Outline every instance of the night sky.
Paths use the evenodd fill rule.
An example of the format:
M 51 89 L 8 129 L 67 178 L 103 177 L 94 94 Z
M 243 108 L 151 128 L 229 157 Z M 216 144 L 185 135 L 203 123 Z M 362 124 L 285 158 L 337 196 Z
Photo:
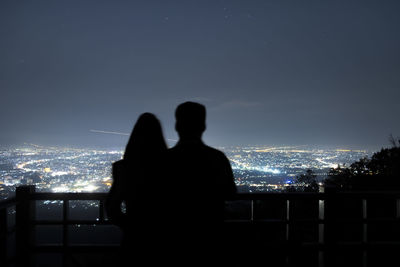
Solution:
M 221 1 L 166 1 L 59 1 L 16 1 L 0 0 L 0 145 L 29 143 L 80 146 L 120 146 L 126 143 L 128 136 L 97 133 L 90 130 L 111 131 L 129 133 L 139 114 L 152 111 L 160 118 L 167 138 L 177 139 L 174 129 L 174 109 L 181 102 L 191 100 L 205 104 L 208 111 L 208 129 L 204 137 L 206 143 L 217 146 L 257 144 L 270 145 L 325 145 L 367 147 L 372 146 L 389 146 L 388 135 L 400 136 L 400 0 L 356 1 Z

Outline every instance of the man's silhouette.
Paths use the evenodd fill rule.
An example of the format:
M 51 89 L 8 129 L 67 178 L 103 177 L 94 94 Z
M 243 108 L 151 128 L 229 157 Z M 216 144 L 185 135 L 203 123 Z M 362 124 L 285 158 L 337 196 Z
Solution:
M 206 110 L 204 106 L 198 103 L 186 102 L 177 107 L 175 114 L 176 120 L 175 128 L 179 136 L 179 140 L 175 147 L 168 150 L 166 160 L 168 172 L 168 176 L 165 182 L 170 202 L 167 207 L 168 214 L 166 215 L 170 221 L 170 237 L 174 239 L 175 244 L 174 249 L 179 254 L 184 253 L 198 259 L 203 259 L 220 252 L 223 238 L 222 225 L 224 210 L 224 200 L 235 194 L 236 188 L 232 171 L 229 161 L 222 152 L 206 145 L 202 141 L 202 135 L 206 128 Z

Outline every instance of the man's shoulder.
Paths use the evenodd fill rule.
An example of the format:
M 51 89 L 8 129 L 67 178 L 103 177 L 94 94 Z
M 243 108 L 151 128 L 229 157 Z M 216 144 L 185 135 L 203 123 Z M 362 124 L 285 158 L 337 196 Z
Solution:
M 223 152 L 213 147 L 207 145 L 203 143 L 201 143 L 194 146 L 180 145 L 179 144 L 167 150 L 167 157 L 169 156 L 168 155 L 172 157 L 177 156 L 181 156 L 193 154 L 198 156 L 202 156 L 206 158 L 211 158 L 219 160 L 223 160 L 227 159 L 227 158 Z
M 226 158 L 225 154 L 221 151 L 213 147 L 206 145 L 204 145 L 206 150 L 210 153 L 215 154 L 215 156 L 222 157 L 222 158 Z

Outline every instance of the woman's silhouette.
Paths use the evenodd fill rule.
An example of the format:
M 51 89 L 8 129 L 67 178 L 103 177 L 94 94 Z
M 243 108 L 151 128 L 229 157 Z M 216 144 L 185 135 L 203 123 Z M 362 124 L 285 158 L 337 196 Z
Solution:
M 123 257 L 122 261 L 131 264 L 132 256 L 136 262 L 141 258 L 143 259 L 156 242 L 157 234 L 155 222 L 156 216 L 156 211 L 160 204 L 158 200 L 159 187 L 161 179 L 160 166 L 164 154 L 167 149 L 159 120 L 152 113 L 143 113 L 138 119 L 134 127 L 124 153 L 123 159 L 113 163 L 112 170 L 113 180 L 113 184 L 109 192 L 106 203 L 106 209 L 108 216 L 111 221 L 122 229 L 124 236 L 122 241 L 123 253 Z M 120 207 L 125 203 L 125 211 Z

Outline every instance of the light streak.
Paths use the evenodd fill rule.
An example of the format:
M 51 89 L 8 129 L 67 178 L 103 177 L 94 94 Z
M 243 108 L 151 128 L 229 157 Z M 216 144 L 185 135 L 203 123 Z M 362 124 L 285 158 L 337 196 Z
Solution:
M 98 133 L 111 134 L 120 135 L 129 136 L 129 134 L 127 133 L 119 132 L 111 131 L 95 130 L 91 129 L 90 132 Z

